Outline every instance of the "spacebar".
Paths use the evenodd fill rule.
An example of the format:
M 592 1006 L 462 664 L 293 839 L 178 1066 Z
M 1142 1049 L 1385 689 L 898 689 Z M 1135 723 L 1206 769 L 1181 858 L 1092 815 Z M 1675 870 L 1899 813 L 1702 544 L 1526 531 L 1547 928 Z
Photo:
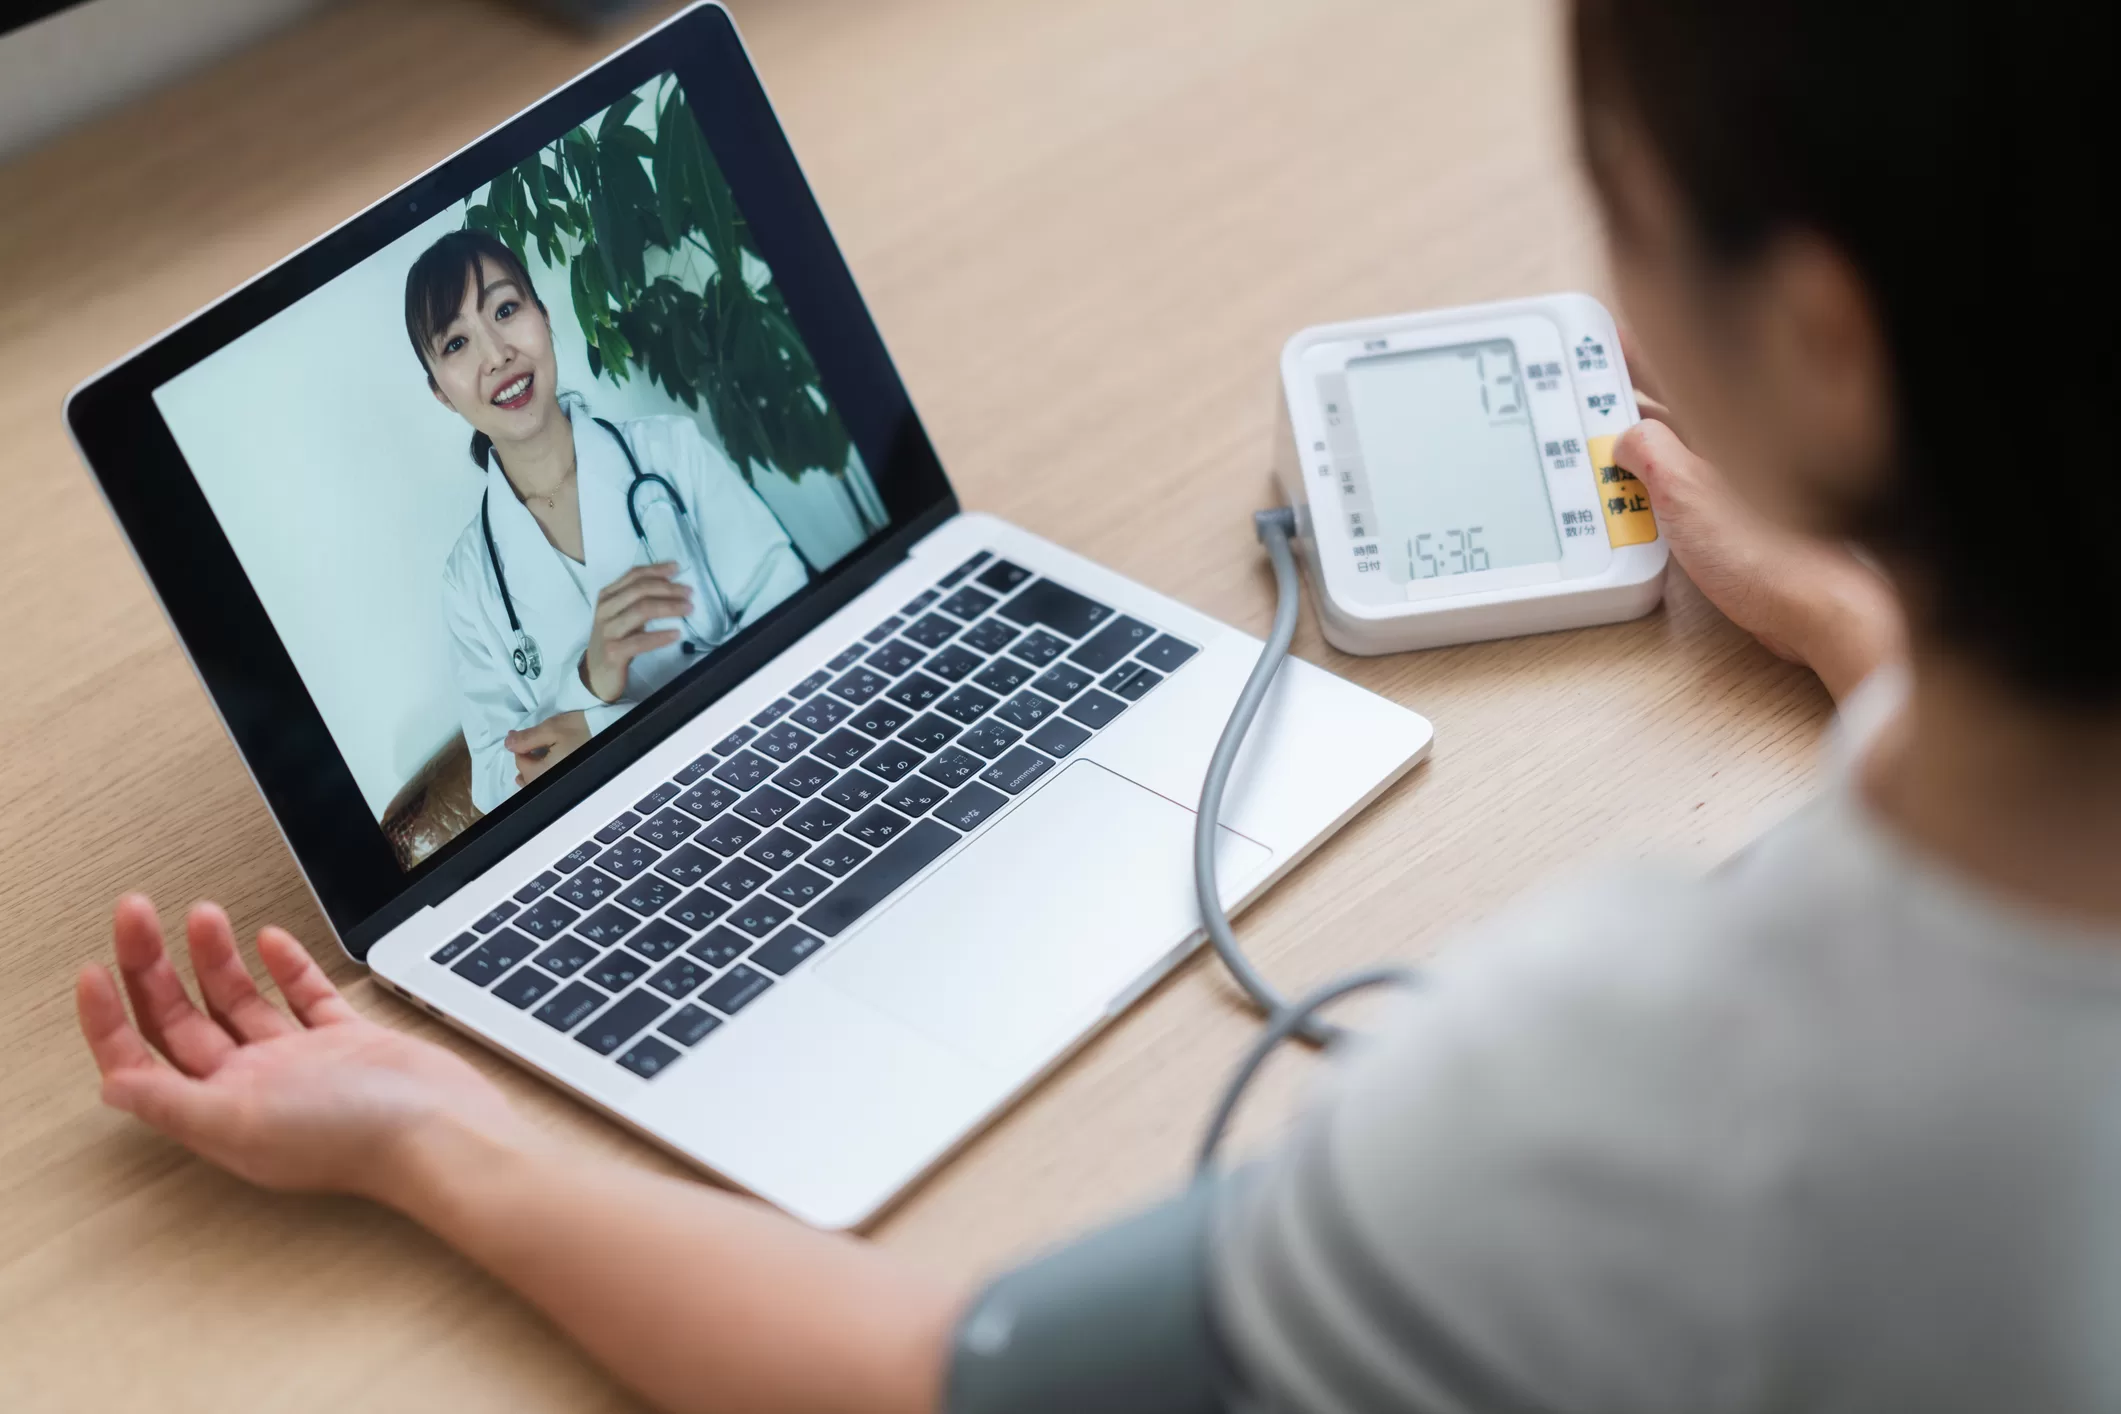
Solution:
M 829 937 L 837 935 L 947 850 L 959 837 L 956 831 L 932 819 L 918 821 L 906 833 L 844 879 L 801 918 L 804 925 Z

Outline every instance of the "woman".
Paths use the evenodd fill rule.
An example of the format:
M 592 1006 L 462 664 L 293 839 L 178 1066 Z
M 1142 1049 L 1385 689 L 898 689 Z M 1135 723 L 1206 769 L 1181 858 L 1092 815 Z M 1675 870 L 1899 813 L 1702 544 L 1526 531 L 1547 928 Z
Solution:
M 490 811 L 720 643 L 804 585 L 808 572 L 773 513 L 688 417 L 648 417 L 615 426 L 560 397 L 549 315 L 515 253 L 487 233 L 464 229 L 441 237 L 413 264 L 405 286 L 405 327 L 436 399 L 473 426 L 471 457 L 485 476 L 479 511 L 462 532 L 443 570 L 443 596 L 478 809 Z
M 2121 868 L 2121 614 L 2109 545 L 2121 508 L 2104 421 L 2116 369 L 2107 286 L 2010 277 L 2096 269 L 2110 239 L 2086 173 L 2101 152 L 2110 6 L 1575 0 L 1578 117 L 1626 311 L 1693 435 L 1734 469 L 1728 481 L 1656 421 L 1630 432 L 1617 456 L 1648 485 L 1681 565 L 1733 619 L 1873 708 L 1844 712 L 1851 751 L 1818 800 L 1708 877 L 1629 871 L 1513 911 L 1443 956 L 1277 1155 L 999 1280 L 968 1302 L 858 1243 L 814 1234 L 726 1195 L 573 1153 L 548 1155 L 496 1091 L 453 1055 L 356 1018 L 290 936 L 268 928 L 259 946 L 296 1019 L 258 998 L 218 910 L 194 910 L 189 935 L 211 1020 L 185 999 L 144 899 L 120 902 L 116 948 L 144 1037 L 102 968 L 83 972 L 77 1001 L 111 1101 L 259 1183 L 360 1193 L 403 1210 L 514 1286 L 644 1394 L 669 1409 L 930 1411 L 1606 1411 L 2085 1414 L 2121 1409 Z M 1840 546 L 1854 535 L 1889 581 Z

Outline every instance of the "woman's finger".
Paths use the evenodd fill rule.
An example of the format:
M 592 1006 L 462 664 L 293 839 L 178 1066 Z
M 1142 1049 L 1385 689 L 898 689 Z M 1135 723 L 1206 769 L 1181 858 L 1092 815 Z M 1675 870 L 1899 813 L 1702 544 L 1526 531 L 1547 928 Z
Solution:
M 84 965 L 76 978 L 75 993 L 78 1023 L 101 1074 L 107 1077 L 117 1071 L 135 1067 L 156 1067 L 162 1063 L 133 1025 L 115 981 L 106 967 L 92 963 Z
M 237 1047 L 226 1030 L 195 1008 L 166 953 L 159 923 L 150 900 L 136 893 L 120 899 L 114 914 L 114 943 L 121 976 L 141 1033 L 146 1040 L 186 1072 L 200 1076 L 211 1074 Z
M 194 974 L 209 1014 L 240 1041 L 248 1043 L 267 1040 L 297 1031 L 293 1021 L 261 996 L 239 953 L 227 915 L 218 905 L 205 901 L 194 906 L 187 918 L 187 939 Z
M 636 633 L 611 641 L 607 646 L 610 653 L 629 662 L 635 657 L 674 644 L 684 636 L 679 630 L 662 630 L 653 632 Z
M 607 642 L 638 632 L 645 624 L 660 619 L 684 617 L 690 607 L 689 601 L 670 596 L 637 600 L 632 606 L 613 615 L 604 626 L 604 634 Z
M 297 1018 L 310 1027 L 347 1024 L 361 1019 L 300 942 L 284 930 L 270 926 L 259 931 L 258 941 L 259 955 Z
M 228 1098 L 216 1094 L 212 1087 L 165 1066 L 131 1067 L 105 1075 L 101 1094 L 105 1104 L 130 1114 L 178 1142 L 213 1157 L 212 1151 L 225 1131 L 230 1105 Z
M 675 562 L 659 562 L 652 564 L 633 567 L 606 585 L 599 593 L 600 602 L 645 583 L 655 582 L 668 583 L 679 569 Z
M 692 595 L 690 588 L 663 577 L 626 586 L 623 590 L 600 600 L 596 616 L 606 622 L 649 599 L 674 599 L 689 605 Z

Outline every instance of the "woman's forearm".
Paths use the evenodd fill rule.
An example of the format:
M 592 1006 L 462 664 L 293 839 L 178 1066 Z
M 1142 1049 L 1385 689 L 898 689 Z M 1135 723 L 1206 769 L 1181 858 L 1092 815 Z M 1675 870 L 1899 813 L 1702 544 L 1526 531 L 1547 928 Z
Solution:
M 701 1184 L 664 1178 L 609 1161 L 525 1147 L 440 1120 L 409 1139 L 383 1197 L 536 1305 L 628 1385 L 672 1411 L 877 1411 L 881 1414 L 928 1414 L 938 1408 L 950 1331 L 961 1297 L 864 1243 L 811 1230 L 762 1206 Z

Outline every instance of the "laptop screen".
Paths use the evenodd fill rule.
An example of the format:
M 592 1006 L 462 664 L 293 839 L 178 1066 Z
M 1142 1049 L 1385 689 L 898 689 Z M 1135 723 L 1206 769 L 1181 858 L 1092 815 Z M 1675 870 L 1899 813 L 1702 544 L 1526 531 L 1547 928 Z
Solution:
M 622 723 L 643 700 L 706 668 L 727 645 L 887 528 L 890 517 L 676 73 L 651 79 L 160 386 L 152 397 L 399 866 L 407 871 Z

